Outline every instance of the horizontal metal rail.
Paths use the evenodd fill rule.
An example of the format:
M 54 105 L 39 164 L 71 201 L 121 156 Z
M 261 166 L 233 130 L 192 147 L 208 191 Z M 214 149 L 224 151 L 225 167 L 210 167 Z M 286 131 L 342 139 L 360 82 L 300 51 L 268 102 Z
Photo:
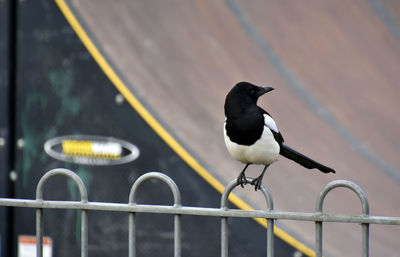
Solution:
M 181 215 L 207 216 L 220 217 L 221 221 L 221 257 L 228 257 L 228 218 L 248 218 L 263 219 L 267 225 L 267 257 L 274 257 L 274 220 L 292 220 L 314 222 L 316 226 L 315 235 L 315 251 L 316 257 L 322 257 L 322 227 L 324 222 L 359 223 L 362 227 L 362 257 L 369 257 L 369 224 L 392 225 L 400 225 L 400 217 L 370 216 L 368 200 L 362 189 L 352 182 L 343 180 L 338 180 L 328 183 L 321 191 L 316 202 L 315 212 L 290 212 L 274 210 L 272 196 L 269 190 L 265 185 L 261 185 L 261 190 L 266 200 L 267 209 L 263 210 L 228 209 L 228 197 L 237 184 L 235 180 L 228 184 L 221 197 L 221 204 L 219 208 L 181 206 L 181 197 L 179 189 L 173 180 L 162 173 L 152 172 L 145 174 L 137 179 L 131 189 L 128 203 L 89 202 L 85 186 L 81 179 L 72 171 L 64 169 L 54 169 L 43 175 L 37 186 L 36 199 L 20 199 L 0 198 L 0 206 L 27 208 L 36 208 L 36 219 L 37 257 L 43 257 L 43 209 L 66 209 L 81 210 L 81 257 L 88 257 L 88 211 L 97 211 L 126 212 L 129 217 L 129 257 L 136 257 L 136 213 L 166 214 L 174 216 L 174 257 L 181 257 Z M 330 191 L 338 187 L 345 187 L 356 193 L 361 202 L 362 215 L 327 214 L 323 212 L 323 203 L 325 198 Z M 137 204 L 136 199 L 137 192 L 143 182 L 150 179 L 156 179 L 168 185 L 173 195 L 174 201 L 172 205 L 159 205 Z M 66 201 L 44 200 L 43 195 L 44 186 L 51 177 L 59 175 L 65 176 L 74 181 L 80 191 L 81 201 Z M 247 178 L 248 183 L 253 180 L 251 178 Z
M 89 202 L 85 203 L 75 201 L 29 200 L 0 198 L 0 206 L 18 207 L 27 208 L 62 209 L 70 209 L 96 211 L 131 212 L 142 213 L 169 214 L 173 215 L 175 214 L 201 216 L 231 217 L 236 218 L 256 218 L 275 219 L 292 220 L 316 222 L 316 221 L 327 222 L 352 223 L 362 223 L 388 225 L 400 225 L 400 217 L 372 216 L 335 214 L 295 212 L 277 211 L 249 210 L 230 209 L 226 210 L 219 208 L 193 207 L 182 206 L 178 207 L 161 205 L 150 205 L 138 204 L 132 205 L 120 203 Z

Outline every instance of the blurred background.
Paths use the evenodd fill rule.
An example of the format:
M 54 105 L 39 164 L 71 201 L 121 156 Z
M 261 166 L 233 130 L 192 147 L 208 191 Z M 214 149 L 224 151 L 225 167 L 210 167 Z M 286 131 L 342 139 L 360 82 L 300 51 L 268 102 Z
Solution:
M 369 199 L 371 215 L 400 217 L 400 117 L 400 2 L 393 0 L 294 1 L 284 0 L 253 1 L 233 0 L 218 1 L 140 0 L 67 0 L 57 2 L 66 4 L 102 55 L 129 89 L 161 124 L 214 176 L 225 185 L 236 177 L 244 166 L 231 158 L 225 148 L 222 132 L 224 118 L 223 107 L 225 95 L 238 81 L 248 81 L 254 84 L 274 87 L 275 91 L 259 99 L 259 104 L 273 116 L 287 144 L 297 150 L 335 169 L 337 174 L 325 174 L 306 169 L 282 157 L 270 167 L 263 180 L 273 194 L 275 210 L 313 212 L 318 194 L 324 185 L 335 179 L 351 180 L 362 188 Z M 0 197 L 34 198 L 36 184 L 45 171 L 57 167 L 71 168 L 83 178 L 88 188 L 90 201 L 127 202 L 130 186 L 137 177 L 146 172 L 156 170 L 164 172 L 176 180 L 186 205 L 219 207 L 219 195 L 163 142 L 159 135 L 148 126 L 110 81 L 81 42 L 56 3 L 51 1 L 2 0 L 0 4 L 0 156 Z M 140 149 L 140 156 L 131 163 L 115 166 L 90 166 L 56 160 L 44 152 L 43 145 L 47 140 L 64 135 L 92 135 L 119 138 L 135 144 Z M 34 210 L 0 208 L 1 257 L 17 253 L 17 235 L 34 233 Z M 324 225 L 324 256 L 361 256 L 361 227 L 356 224 L 332 224 Z M 120 225 L 118 216 L 100 215 L 92 227 L 109 236 L 101 239 L 100 232 L 90 243 L 89 252 L 91 256 L 105 256 L 115 249 L 125 253 L 124 225 Z M 370 256 L 399 256 L 400 229 L 396 227 L 371 225 Z M 49 211 L 49 221 L 46 226 L 50 234 L 64 226 L 63 240 L 55 239 L 54 250 L 58 256 L 71 256 L 65 251 L 73 244 L 80 241 L 65 221 L 77 222 L 75 213 Z M 325 200 L 324 213 L 361 214 L 361 203 L 349 190 L 334 190 Z M 277 225 L 306 247 L 314 248 L 314 223 L 277 220 Z M 48 198 L 61 199 L 79 198 L 67 182 L 61 180 L 47 193 Z M 255 209 L 265 209 L 265 200 L 250 187 L 235 192 Z M 211 248 L 204 233 L 192 244 L 188 243 L 185 256 L 201 256 L 201 241 Z M 254 250 L 257 240 L 253 238 L 243 248 L 235 250 L 232 255 L 242 256 Z M 276 256 L 291 256 L 298 251 L 282 239 L 281 247 L 287 249 Z M 256 177 L 263 167 L 253 165 L 247 175 Z M 204 220 L 202 224 L 212 224 L 206 232 L 220 234 L 212 221 Z M 251 227 L 263 234 L 259 225 L 237 225 L 239 231 L 249 231 L 239 226 Z M 210 250 L 207 256 L 218 255 L 218 242 L 214 242 L 216 251 Z M 165 248 L 161 241 L 158 245 L 148 245 L 148 249 Z M 143 256 L 155 256 L 154 252 L 143 250 Z M 197 220 L 193 222 L 187 234 L 195 230 Z M 150 198 L 146 192 L 141 199 L 148 202 Z M 57 186 L 65 184 L 69 189 L 64 191 Z M 168 204 L 171 197 L 160 201 Z

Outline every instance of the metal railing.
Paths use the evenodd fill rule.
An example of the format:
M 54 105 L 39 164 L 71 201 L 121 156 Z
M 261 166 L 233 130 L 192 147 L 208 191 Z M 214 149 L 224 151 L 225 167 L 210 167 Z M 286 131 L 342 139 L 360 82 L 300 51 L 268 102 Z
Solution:
M 228 257 L 228 218 L 263 218 L 267 220 L 267 257 L 274 257 L 274 220 L 278 219 L 287 220 L 311 221 L 316 223 L 315 247 L 316 257 L 322 257 L 322 222 L 362 223 L 362 256 L 367 257 L 369 253 L 369 224 L 400 225 L 400 217 L 369 216 L 369 209 L 368 200 L 362 189 L 352 182 L 341 180 L 337 180 L 329 183 L 321 190 L 316 203 L 316 212 L 310 213 L 277 211 L 273 209 L 273 200 L 267 187 L 263 184 L 260 189 L 266 200 L 267 210 L 241 210 L 228 208 L 228 198 L 231 192 L 236 186 L 236 180 L 229 183 L 222 195 L 220 208 L 186 207 L 181 205 L 181 197 L 179 189 L 173 180 L 162 173 L 152 172 L 145 174 L 138 178 L 132 186 L 127 204 L 117 203 L 89 202 L 85 185 L 76 173 L 66 169 L 53 169 L 45 174 L 40 180 L 37 186 L 35 200 L 0 198 L 0 206 L 36 208 L 36 242 L 37 257 L 43 257 L 43 209 L 70 209 L 81 210 L 81 257 L 88 257 L 88 211 L 103 211 L 124 212 L 129 215 L 129 257 L 136 257 L 136 213 L 153 213 L 174 215 L 174 257 L 181 257 L 181 215 L 213 216 L 221 218 L 221 257 Z M 362 215 L 326 214 L 322 212 L 324 199 L 331 190 L 338 187 L 350 188 L 360 198 L 362 206 Z M 143 182 L 150 179 L 157 179 L 168 185 L 173 194 L 174 202 L 173 206 L 136 204 L 136 197 L 138 189 Z M 43 200 L 44 187 L 49 178 L 58 175 L 67 176 L 75 182 L 80 192 L 81 201 L 65 201 Z

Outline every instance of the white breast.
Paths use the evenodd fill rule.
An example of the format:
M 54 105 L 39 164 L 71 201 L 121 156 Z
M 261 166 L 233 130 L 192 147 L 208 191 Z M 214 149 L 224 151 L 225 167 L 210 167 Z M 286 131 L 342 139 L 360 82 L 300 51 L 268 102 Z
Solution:
M 280 149 L 279 144 L 275 140 L 271 131 L 266 125 L 264 128 L 261 138 L 252 145 L 248 146 L 244 145 L 240 145 L 230 140 L 226 133 L 225 124 L 224 125 L 224 135 L 225 143 L 229 153 L 233 157 L 239 161 L 244 163 L 255 164 L 262 164 L 266 165 L 271 163 L 277 160 L 279 153 Z

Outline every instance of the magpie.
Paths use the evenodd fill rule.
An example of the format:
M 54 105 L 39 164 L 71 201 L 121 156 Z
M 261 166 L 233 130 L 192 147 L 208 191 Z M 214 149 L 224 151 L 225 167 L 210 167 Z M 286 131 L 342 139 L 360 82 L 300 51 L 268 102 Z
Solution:
M 258 106 L 257 103 L 258 98 L 268 92 L 275 89 L 271 87 L 262 87 L 254 85 L 248 82 L 238 82 L 230 91 L 226 97 L 224 107 L 225 114 L 224 133 L 224 138 L 227 149 L 231 156 L 246 165 L 237 178 L 237 184 L 242 186 L 247 183 L 245 171 L 250 164 L 260 164 L 264 165 L 262 172 L 259 176 L 251 181 L 251 184 L 255 186 L 256 191 L 261 187 L 263 176 L 270 164 L 277 160 L 279 154 L 309 169 L 315 168 L 325 173 L 335 173 L 335 170 L 323 165 L 296 151 L 283 143 L 284 140 L 274 120 L 269 113 Z

